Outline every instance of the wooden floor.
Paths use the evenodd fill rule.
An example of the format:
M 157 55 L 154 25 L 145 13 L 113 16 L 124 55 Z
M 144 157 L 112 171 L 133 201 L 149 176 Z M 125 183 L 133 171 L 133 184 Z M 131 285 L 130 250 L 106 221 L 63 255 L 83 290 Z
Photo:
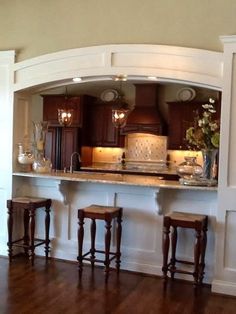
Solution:
M 2 257 L 0 260 L 0 314 L 39 314 L 49 313 L 52 314 L 65 314 L 114 313 L 137 314 L 141 313 L 148 314 L 155 313 L 167 314 L 165 313 L 181 314 L 204 313 L 215 314 L 224 313 L 231 314 L 236 313 L 236 298 L 211 294 L 210 287 L 206 286 L 195 292 L 191 283 L 176 281 L 169 283 L 165 292 L 163 289 L 163 284 L 161 279 L 153 276 L 146 276 L 129 272 L 121 271 L 119 278 L 117 279 L 115 272 L 111 272 L 108 284 L 104 284 L 104 276 L 102 268 L 96 268 L 93 276 L 90 267 L 85 266 L 81 285 L 78 284 L 78 280 L 77 265 L 74 263 L 52 260 L 46 266 L 44 258 L 36 258 L 34 268 L 22 258 L 16 258 L 9 267 L 8 259 Z

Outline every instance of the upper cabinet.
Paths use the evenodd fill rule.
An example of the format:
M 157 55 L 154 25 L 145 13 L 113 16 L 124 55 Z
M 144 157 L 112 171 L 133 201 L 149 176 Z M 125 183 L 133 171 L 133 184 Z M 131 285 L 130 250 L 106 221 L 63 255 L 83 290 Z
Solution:
M 124 147 L 124 136 L 119 135 L 119 129 L 115 128 L 112 122 L 112 107 L 111 103 L 105 103 L 97 102 L 87 108 L 87 114 L 85 132 L 84 141 L 86 145 L 90 146 L 113 147 Z
M 54 126 L 58 126 L 60 125 L 58 121 L 58 109 L 68 108 L 69 109 L 73 109 L 73 121 L 71 126 L 73 126 L 82 127 L 84 116 L 84 107 L 91 103 L 91 101 L 92 103 L 94 98 L 89 96 L 68 96 L 66 100 L 65 95 L 43 95 L 43 118 L 45 121 L 49 121 L 49 125 Z
M 208 100 L 204 101 L 198 102 L 200 101 L 168 102 L 168 115 L 169 119 L 168 130 L 168 149 L 178 150 L 182 150 L 189 149 L 189 144 L 185 141 L 186 134 L 186 130 L 193 125 L 194 119 L 196 115 L 196 110 L 200 113 L 203 111 L 202 104 L 208 103 Z M 220 119 L 220 100 L 215 101 L 215 107 L 217 114 L 216 119 Z
M 158 84 L 135 84 L 135 90 L 136 88 L 135 97 L 135 104 L 134 108 L 128 117 L 127 122 L 125 127 L 121 130 L 122 134 L 141 132 L 142 133 L 149 133 L 157 135 L 166 135 L 167 129 L 166 124 L 158 107 Z

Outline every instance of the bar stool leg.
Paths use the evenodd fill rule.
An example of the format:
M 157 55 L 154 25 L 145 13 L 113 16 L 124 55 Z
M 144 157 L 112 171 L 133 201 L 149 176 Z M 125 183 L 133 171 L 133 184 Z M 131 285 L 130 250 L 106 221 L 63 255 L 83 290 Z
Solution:
M 122 209 L 120 209 L 119 214 L 117 218 L 117 230 L 116 235 L 117 233 L 116 254 L 116 268 L 118 274 L 120 270 L 121 257 L 121 253 L 120 249 L 121 243 L 122 225 L 121 226 L 122 220 Z
M 174 278 L 176 267 L 175 268 L 176 261 L 176 254 L 177 238 L 177 227 L 173 227 L 173 231 L 171 235 L 171 240 L 172 248 L 171 246 L 172 251 L 170 263 L 171 264 L 170 267 L 171 277 L 172 281 Z
M 200 228 L 196 226 L 196 230 L 194 252 L 194 270 L 193 274 L 194 280 L 194 285 L 196 286 L 198 285 L 199 271 L 199 261 L 200 257 L 201 241 L 201 226 Z
M 29 255 L 31 262 L 32 267 L 34 264 L 35 249 L 34 242 L 35 226 L 35 209 L 31 207 L 29 211 L 29 221 L 30 237 L 30 257 Z
M 24 232 L 23 243 L 25 247 L 24 246 L 24 251 L 26 256 L 29 256 L 29 250 L 28 252 L 29 244 L 29 211 L 28 209 L 24 209 Z
M 206 233 L 207 229 L 206 231 L 205 227 L 202 233 L 201 242 L 201 252 L 199 272 L 199 284 L 201 285 L 203 281 L 204 276 L 205 262 L 205 254 L 207 242 L 207 231 Z
M 79 263 L 79 278 L 80 280 L 82 276 L 83 266 L 83 247 L 84 229 L 84 217 L 83 210 L 79 210 L 78 213 L 79 222 L 78 237 L 78 257 L 77 259 Z
M 91 219 L 90 234 L 91 232 L 91 247 L 90 251 L 91 255 L 91 262 L 92 270 L 94 270 L 95 256 L 95 245 L 96 229 L 96 223 L 95 219 Z
M 8 251 L 9 261 L 11 264 L 12 260 L 12 238 L 13 222 L 13 214 L 12 201 L 10 200 L 7 201 L 8 215 L 8 241 L 7 246 L 8 244 Z
M 48 256 L 50 251 L 50 245 L 49 247 L 50 242 L 49 238 L 50 222 L 50 205 L 52 204 L 50 204 L 45 207 L 45 251 L 46 261 L 48 260 Z
M 162 266 L 163 278 L 166 283 L 167 278 L 168 264 L 168 257 L 170 238 L 169 240 L 170 226 L 170 218 L 168 217 L 164 217 L 163 230 L 162 248 L 163 252 L 163 268 Z
M 105 220 L 105 226 L 106 230 L 105 237 L 105 259 L 104 263 L 105 267 L 105 282 L 107 283 L 109 275 L 109 271 L 110 259 L 109 260 L 110 255 L 110 251 L 111 233 L 111 219 L 110 217 L 106 217 Z

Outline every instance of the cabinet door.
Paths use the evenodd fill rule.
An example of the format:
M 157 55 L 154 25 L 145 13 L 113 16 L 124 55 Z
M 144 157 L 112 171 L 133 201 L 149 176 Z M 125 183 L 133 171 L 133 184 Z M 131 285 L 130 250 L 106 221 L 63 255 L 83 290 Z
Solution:
M 57 168 L 56 157 L 56 150 L 57 132 L 57 128 L 53 127 L 49 127 L 47 133 L 46 132 L 45 150 L 45 157 L 49 158 L 51 160 L 52 164 L 52 168 L 55 169 L 59 169 Z
M 46 135 L 45 150 L 45 156 L 51 160 L 53 169 L 62 170 L 65 168 L 69 169 L 70 165 L 70 161 L 71 155 L 74 151 L 80 152 L 79 128 L 75 127 L 69 127 L 65 128 L 59 127 L 49 127 Z M 79 168 L 79 164 L 77 158 L 73 163 L 75 170 Z
M 103 110 L 103 106 L 98 105 L 94 105 L 89 108 L 89 112 L 88 119 L 86 122 L 87 126 L 87 131 L 84 137 L 86 137 L 87 141 L 87 144 L 93 146 L 102 146 L 103 144 L 103 133 L 104 123 Z
M 94 146 L 111 147 L 119 147 L 124 145 L 124 137 L 119 135 L 119 129 L 115 128 L 112 122 L 112 108 L 111 104 L 94 104 L 89 110 L 87 125 L 87 130 L 88 145 Z
M 82 122 L 83 110 L 81 102 L 81 98 L 80 96 L 76 97 L 68 96 L 66 100 L 65 95 L 44 95 L 43 98 L 43 118 L 45 121 L 49 121 L 49 124 L 53 126 L 59 126 L 58 117 L 58 109 L 62 109 L 65 108 L 69 109 L 73 109 L 73 119 L 72 126 L 81 126 Z
M 119 136 L 118 129 L 114 127 L 113 123 L 112 122 L 112 111 L 111 106 L 104 106 L 103 115 L 104 122 L 103 123 L 103 146 L 114 147 L 120 146 L 121 142 Z
M 184 112 L 183 103 L 169 103 L 168 106 L 169 112 L 169 116 L 168 137 L 168 149 L 182 149 L 184 141 L 184 137 L 186 137 L 182 134 L 184 133 L 183 126 L 183 120 Z
M 76 151 L 79 152 L 80 145 L 79 140 L 79 128 L 73 127 L 65 127 L 67 128 L 62 128 L 61 143 L 61 169 L 67 168 L 67 170 L 70 166 L 70 162 L 72 153 Z M 79 166 L 77 158 L 76 161 L 72 164 L 74 164 L 74 170 L 78 170 Z

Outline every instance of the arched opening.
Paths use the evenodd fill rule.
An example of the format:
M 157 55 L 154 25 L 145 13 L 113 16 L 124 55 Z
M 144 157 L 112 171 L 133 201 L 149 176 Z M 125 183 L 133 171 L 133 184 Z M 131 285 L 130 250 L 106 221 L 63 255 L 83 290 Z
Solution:
M 200 104 L 205 102 L 211 97 L 220 102 L 220 95 L 222 75 L 222 55 L 219 53 L 195 49 L 176 47 L 145 45 L 111 45 L 68 50 L 43 56 L 15 64 L 15 85 L 16 99 L 15 116 L 17 116 L 17 110 L 24 110 L 25 121 L 20 123 L 16 121 L 15 144 L 32 133 L 31 120 L 43 120 L 43 95 L 57 95 L 65 94 L 65 85 L 69 95 L 78 96 L 89 95 L 101 101 L 101 96 L 104 90 L 118 90 L 118 85 L 113 79 L 115 75 L 123 74 L 127 76 L 127 81 L 123 86 L 124 92 L 131 107 L 135 107 L 136 86 L 143 84 L 149 84 L 156 85 L 158 89 L 157 104 L 166 124 L 170 125 L 168 103 L 189 102 L 194 101 Z M 180 161 L 184 154 L 177 153 L 172 158 L 172 153 L 170 160 L 176 164 Z M 181 143 L 168 145 L 169 150 L 183 149 Z M 119 151 L 111 155 L 109 161 L 119 160 L 118 156 L 123 152 Z M 110 145 L 97 142 L 91 146 L 101 147 Z M 73 78 L 80 78 L 79 82 L 74 82 Z M 60 164 L 59 168 L 63 169 L 66 165 Z M 112 143 L 111 147 L 118 146 Z

